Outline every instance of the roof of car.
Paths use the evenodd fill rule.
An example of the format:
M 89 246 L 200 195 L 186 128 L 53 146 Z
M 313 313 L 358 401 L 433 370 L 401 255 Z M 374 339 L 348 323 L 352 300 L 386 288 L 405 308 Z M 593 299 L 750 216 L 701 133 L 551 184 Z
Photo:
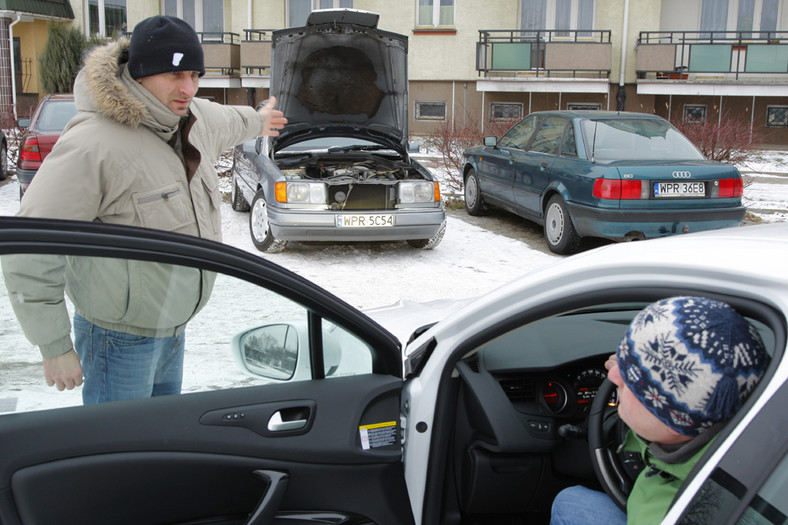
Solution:
M 73 93 L 57 93 L 55 94 L 49 94 L 44 97 L 45 99 L 54 100 L 71 100 L 75 99 Z
M 544 300 L 543 294 L 559 297 L 575 297 L 615 290 L 640 289 L 644 286 L 658 290 L 701 290 L 752 298 L 777 306 L 788 294 L 788 274 L 785 270 L 785 261 L 788 257 L 788 222 L 763 225 L 745 226 L 625 243 L 615 243 L 568 257 L 556 263 L 533 271 L 514 281 L 491 292 L 448 316 L 440 325 L 441 330 L 454 335 L 465 330 L 474 331 L 483 328 L 467 323 L 475 309 L 481 312 L 494 308 L 502 321 L 515 312 L 528 310 Z M 409 350 L 417 349 L 419 345 L 415 343 Z
M 581 110 L 556 110 L 554 111 L 542 111 L 530 113 L 537 115 L 553 115 L 564 116 L 569 118 L 600 119 L 629 119 L 633 118 L 638 119 L 652 119 L 665 120 L 657 115 L 645 113 L 617 111 Z

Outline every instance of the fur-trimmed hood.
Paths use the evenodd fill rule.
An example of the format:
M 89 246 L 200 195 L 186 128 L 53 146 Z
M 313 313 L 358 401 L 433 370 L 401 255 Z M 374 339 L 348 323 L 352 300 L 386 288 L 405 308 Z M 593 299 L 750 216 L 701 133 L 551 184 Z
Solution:
M 144 102 L 133 96 L 125 84 L 122 75 L 128 60 L 128 51 L 130 40 L 121 39 L 93 49 L 85 58 L 85 65 L 76 78 L 74 90 L 76 107 L 79 111 L 97 112 L 109 118 L 130 126 L 136 127 L 149 117 L 149 112 Z

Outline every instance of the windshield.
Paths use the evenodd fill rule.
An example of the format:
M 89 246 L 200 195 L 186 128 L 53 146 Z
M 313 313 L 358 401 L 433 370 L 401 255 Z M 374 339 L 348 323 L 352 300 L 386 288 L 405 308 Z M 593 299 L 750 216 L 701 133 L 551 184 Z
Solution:
M 668 122 L 654 119 L 625 119 L 586 120 L 582 122 L 583 133 L 591 154 L 591 158 L 595 161 L 638 160 L 702 160 L 704 157 L 690 141 Z
M 60 132 L 77 112 L 74 101 L 61 101 L 55 102 L 51 101 L 45 104 L 42 108 L 36 124 L 36 130 L 44 132 Z

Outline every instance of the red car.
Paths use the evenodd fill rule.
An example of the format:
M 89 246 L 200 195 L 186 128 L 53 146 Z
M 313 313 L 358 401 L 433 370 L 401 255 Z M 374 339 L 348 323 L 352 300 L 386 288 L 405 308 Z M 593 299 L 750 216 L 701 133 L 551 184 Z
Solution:
M 77 112 L 72 94 L 49 94 L 41 101 L 30 119 L 24 118 L 19 120 L 19 126 L 27 128 L 22 138 L 17 161 L 16 175 L 20 185 L 20 200 L 44 159 L 49 154 L 64 128 L 69 121 Z

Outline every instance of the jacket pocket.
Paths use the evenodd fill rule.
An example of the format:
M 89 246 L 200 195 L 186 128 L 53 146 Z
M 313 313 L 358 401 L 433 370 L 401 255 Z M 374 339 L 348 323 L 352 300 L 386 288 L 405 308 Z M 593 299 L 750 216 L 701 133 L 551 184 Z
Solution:
M 221 240 L 221 194 L 218 188 L 218 180 L 215 174 L 212 173 L 210 177 L 201 177 L 202 184 L 207 197 L 207 218 L 210 222 L 210 227 L 213 233 L 209 238 L 216 240 Z
M 142 227 L 151 228 L 174 232 L 180 230 L 193 223 L 193 214 L 190 204 L 190 199 L 185 189 L 180 184 L 176 183 L 159 187 L 150 191 L 134 193 L 132 197 L 134 207 Z

